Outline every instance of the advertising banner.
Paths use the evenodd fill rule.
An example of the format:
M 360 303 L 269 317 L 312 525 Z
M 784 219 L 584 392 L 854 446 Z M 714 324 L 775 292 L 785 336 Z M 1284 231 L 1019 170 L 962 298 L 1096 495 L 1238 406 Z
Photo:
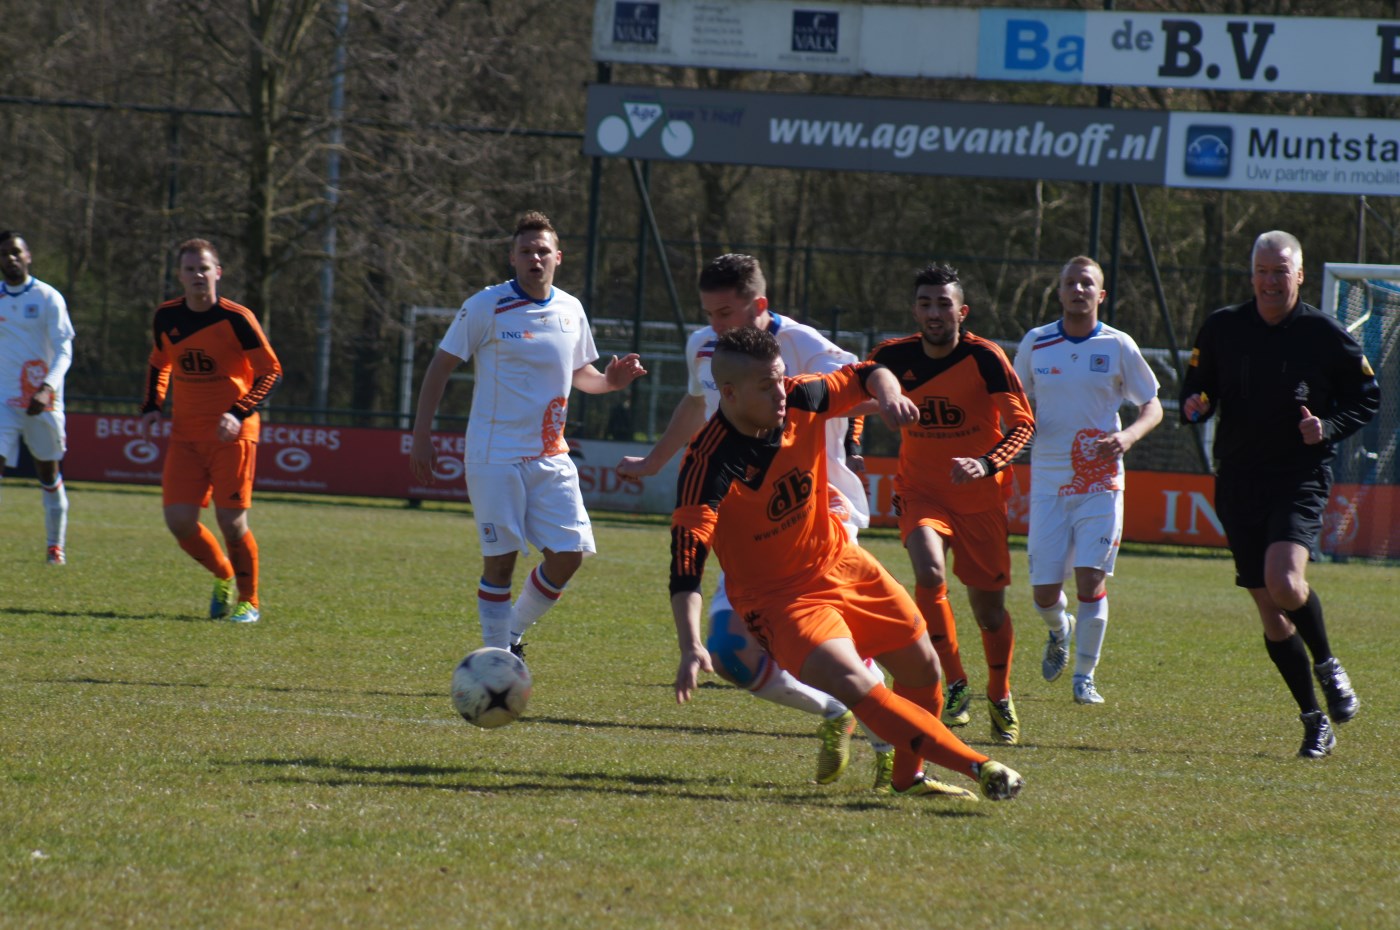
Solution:
M 437 481 L 423 486 L 412 480 L 408 462 L 411 434 L 404 430 L 313 426 L 264 423 L 258 452 L 256 490 L 412 499 L 468 501 L 462 461 L 464 438 L 460 433 L 434 433 L 439 455 Z M 1129 471 L 1125 499 L 1125 540 L 1212 548 L 1225 547 L 1225 538 L 1213 505 L 1213 477 L 1199 474 Z M 68 480 L 159 485 L 169 422 L 164 421 L 154 442 L 140 437 L 137 417 L 73 413 L 67 415 L 69 450 L 62 469 Z M 588 508 L 624 513 L 668 514 L 674 507 L 680 456 L 676 456 L 660 473 L 641 482 L 622 481 L 614 468 L 623 456 L 646 454 L 649 444 L 570 439 L 571 454 L 579 471 L 581 489 Z M 1390 530 L 1400 523 L 1400 487 L 1344 484 L 1335 486 L 1324 520 L 1322 550 L 1330 554 L 1388 558 L 1400 558 L 1400 541 Z M 896 527 L 892 502 L 896 457 L 866 457 L 867 494 L 874 526 Z M 1030 488 L 1029 467 L 1015 467 L 1007 503 L 1011 533 L 1026 534 Z
M 1123 12 L 1086 13 L 1083 82 L 1087 84 L 1225 90 L 1345 94 L 1395 94 L 1400 91 L 1400 21 L 1320 17 L 1283 17 Z
M 1170 186 L 1359 195 L 1395 196 L 1400 193 L 1400 123 L 1390 120 L 1262 116 L 1222 113 L 1194 113 L 1172 112 L 1168 134 L 1166 183 Z
M 597 0 L 594 17 L 593 52 L 595 60 L 639 64 L 902 77 L 961 78 L 1190 89 L 1388 95 L 1400 92 L 1400 20 L 1141 12 L 955 8 L 880 4 L 795 2 L 791 0 Z
M 602 84 L 589 86 L 584 154 L 658 160 L 940 175 L 1161 184 L 1165 171 L 1167 114 L 1162 112 L 1024 106 L 830 96 L 764 94 Z
M 630 63 L 829 74 L 896 73 L 871 71 L 866 62 L 886 62 L 902 75 L 916 77 L 972 77 L 977 71 L 977 44 L 956 41 L 956 37 L 976 35 L 979 14 L 971 9 L 920 9 L 850 3 L 766 2 L 743 0 L 602 0 L 595 5 L 592 52 L 595 60 Z M 939 47 L 939 54 L 928 54 L 931 47 Z
M 465 439 L 461 432 L 433 434 L 438 454 L 435 482 L 425 485 L 414 481 L 409 464 L 411 433 L 406 430 L 295 425 L 263 422 L 255 478 L 255 490 L 411 499 L 468 501 L 463 462 Z M 170 423 L 162 420 L 153 439 L 141 438 L 138 416 L 67 413 L 68 452 L 63 468 L 66 479 L 159 485 Z M 644 455 L 650 445 L 570 440 L 571 454 L 580 473 L 580 485 L 590 506 L 619 511 L 666 513 L 673 507 L 678 459 L 644 486 L 622 481 L 613 468 L 623 455 Z

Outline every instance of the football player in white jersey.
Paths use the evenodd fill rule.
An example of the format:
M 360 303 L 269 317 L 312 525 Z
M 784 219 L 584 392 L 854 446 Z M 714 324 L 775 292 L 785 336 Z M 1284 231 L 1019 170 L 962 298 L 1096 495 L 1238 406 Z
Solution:
M 523 654 L 522 634 L 556 603 L 586 555 L 597 551 L 574 465 L 563 436 L 570 387 L 595 395 L 622 389 L 646 373 L 637 354 L 612 359 L 602 372 L 591 363 L 599 357 L 580 301 L 552 285 L 563 255 L 554 226 L 543 213 L 529 212 L 520 217 L 511 241 L 510 262 L 516 277 L 467 298 L 442 340 L 422 382 L 409 458 L 415 478 L 431 484 L 436 457 L 430 430 L 450 374 L 467 358 L 475 361 L 475 384 L 466 435 L 465 472 L 484 562 L 477 598 L 484 644 Z M 514 604 L 510 601 L 517 554 L 527 550 L 531 543 L 543 554 Z
M 1098 320 L 1098 309 L 1105 297 L 1103 270 L 1093 258 L 1078 255 L 1062 266 L 1058 292 L 1063 311 L 1061 320 L 1030 330 L 1020 344 L 1014 366 L 1034 406 L 1037 430 L 1031 454 L 1031 494 L 1028 543 L 1029 572 L 1035 606 L 1049 629 L 1041 670 L 1046 681 L 1055 681 L 1067 667 L 1071 635 L 1074 639 L 1073 699 L 1080 704 L 1103 704 L 1094 680 L 1108 620 L 1107 576 L 1112 576 L 1123 527 L 1124 454 L 1163 419 L 1163 409 L 1156 395 L 1160 385 L 1132 337 Z M 1062 582 L 1073 574 L 1079 607 L 1070 616 Z M 1129 402 L 1139 409 L 1132 425 L 1123 428 L 1118 409 Z
M 709 369 L 717 338 L 732 329 L 754 327 L 770 332 L 778 342 L 786 371 L 791 374 L 824 374 L 860 360 L 810 327 L 768 309 L 766 282 L 758 258 L 732 252 L 713 259 L 702 270 L 698 283 L 701 304 L 710 322 L 687 339 L 688 394 L 679 402 L 665 431 L 645 457 L 624 457 L 616 468 L 619 475 L 632 480 L 657 474 L 718 409 L 719 391 Z M 823 717 L 816 781 L 831 784 L 844 772 L 849 760 L 849 740 L 857 720 L 843 703 L 804 684 L 778 666 L 748 632 L 742 619 L 731 610 L 722 575 L 710 604 L 710 628 L 706 645 L 713 671 L 731 683 L 763 699 Z M 832 512 L 840 514 L 853 541 L 860 529 L 869 526 L 869 504 L 864 485 L 853 467 L 860 465 L 857 424 L 845 417 L 827 424 L 827 449 Z M 876 752 L 875 788 L 887 785 L 893 757 L 893 747 L 866 731 Z
M 26 241 L 18 232 L 0 231 L 0 368 L 0 472 L 18 461 L 21 436 L 32 455 L 41 487 L 46 529 L 46 560 L 49 565 L 64 565 L 68 504 L 60 469 L 66 448 L 63 390 L 65 375 L 71 364 L 74 332 L 63 296 L 54 288 L 30 275 L 32 257 Z

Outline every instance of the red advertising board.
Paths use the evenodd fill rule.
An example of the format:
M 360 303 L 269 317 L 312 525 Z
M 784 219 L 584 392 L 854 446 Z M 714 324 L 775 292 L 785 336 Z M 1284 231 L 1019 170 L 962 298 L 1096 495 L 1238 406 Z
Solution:
M 255 486 L 259 490 L 438 500 L 467 501 L 462 459 L 465 437 L 459 432 L 434 434 L 439 454 L 437 482 L 425 486 L 413 481 L 409 466 L 410 432 L 403 430 L 265 423 L 262 428 Z M 1227 545 L 1213 505 L 1213 478 L 1202 474 L 1130 471 L 1127 480 L 1124 539 L 1131 541 L 1211 547 Z M 154 442 L 140 437 L 137 417 L 72 413 L 67 416 L 69 448 L 63 471 L 70 480 L 158 484 L 169 421 L 162 422 Z M 1343 484 L 1335 486 L 1325 519 L 1322 547 L 1328 554 L 1400 558 L 1400 487 Z M 641 485 L 620 480 L 614 467 L 623 455 L 642 455 L 649 447 L 644 444 L 570 440 L 585 499 L 589 507 L 626 512 L 666 513 L 674 501 L 677 461 Z M 897 459 L 872 457 L 865 459 L 873 525 L 896 526 L 891 500 Z M 1012 533 L 1026 533 L 1030 484 L 1029 467 L 1016 467 L 1007 506 Z

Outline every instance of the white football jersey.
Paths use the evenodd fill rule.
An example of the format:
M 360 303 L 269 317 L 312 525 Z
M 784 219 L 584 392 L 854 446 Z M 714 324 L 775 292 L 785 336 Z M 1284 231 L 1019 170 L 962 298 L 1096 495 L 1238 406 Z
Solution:
M 563 435 L 573 372 L 599 358 L 584 310 L 577 299 L 555 287 L 544 301 L 527 296 L 513 280 L 487 288 L 466 300 L 441 341 L 440 349 L 458 357 L 475 361 L 475 384 L 466 435 L 466 463 L 510 463 L 569 452 Z
M 778 342 L 786 373 L 790 376 L 805 374 L 824 374 L 860 360 L 854 354 L 834 344 L 814 328 L 769 310 L 771 321 L 768 330 Z M 847 463 L 845 441 L 849 421 L 847 417 L 827 421 L 828 480 L 846 499 L 851 508 L 850 521 L 861 528 L 869 527 L 869 504 L 863 484 Z M 704 396 L 706 418 L 712 417 L 719 405 L 719 392 L 711 372 L 711 361 L 718 336 L 712 327 L 706 326 L 692 334 L 687 341 L 686 354 L 689 373 L 689 393 L 693 396 Z
M 1075 339 L 1066 335 L 1059 321 L 1030 330 L 1021 342 L 1013 365 L 1035 410 L 1036 432 L 1031 452 L 1033 498 L 1124 489 L 1124 469 L 1121 456 L 1102 461 L 1091 455 L 1094 440 L 1122 429 L 1118 411 L 1125 402 L 1140 406 L 1158 395 L 1159 383 L 1132 337 L 1100 321 L 1089 336 Z
M 64 379 L 72 360 L 72 343 L 75 333 L 68 314 L 65 300 L 57 290 L 36 278 L 31 277 L 17 289 L 0 280 L 0 399 L 8 407 L 26 409 L 32 395 L 47 382 L 55 391 L 54 410 L 62 412 Z

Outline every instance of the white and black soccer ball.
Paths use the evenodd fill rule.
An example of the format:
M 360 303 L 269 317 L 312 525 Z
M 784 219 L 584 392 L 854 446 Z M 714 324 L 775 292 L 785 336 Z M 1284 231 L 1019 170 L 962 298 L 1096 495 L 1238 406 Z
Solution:
M 467 722 L 483 728 L 495 728 L 511 723 L 524 711 L 532 691 L 531 675 L 523 660 L 506 649 L 483 647 L 467 655 L 454 670 L 451 690 L 454 707 Z

